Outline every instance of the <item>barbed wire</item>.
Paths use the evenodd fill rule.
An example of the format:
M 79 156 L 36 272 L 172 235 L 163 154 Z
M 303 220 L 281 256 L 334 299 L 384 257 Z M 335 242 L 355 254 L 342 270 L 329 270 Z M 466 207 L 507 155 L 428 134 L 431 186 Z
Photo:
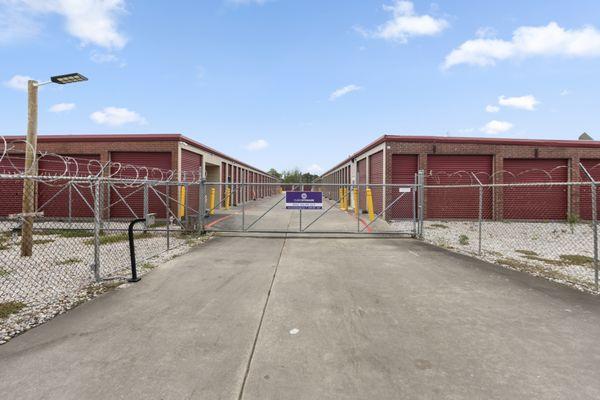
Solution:
M 33 147 L 24 140 L 17 140 L 7 141 L 5 137 L 0 135 L 0 172 L 8 175 L 21 176 L 27 176 L 34 180 L 38 177 L 44 177 L 44 184 L 51 185 L 56 183 L 60 185 L 62 180 L 69 178 L 77 177 L 122 179 L 117 185 L 124 187 L 134 186 L 148 180 L 167 182 L 176 181 L 179 177 L 179 170 L 167 169 L 110 161 L 103 161 L 93 158 L 68 156 L 46 151 L 34 151 Z M 201 171 L 182 171 L 181 177 L 187 182 L 198 182 L 201 178 Z M 25 168 L 25 151 L 28 147 L 32 150 L 33 160 L 30 168 Z M 48 167 L 40 171 L 40 161 Z

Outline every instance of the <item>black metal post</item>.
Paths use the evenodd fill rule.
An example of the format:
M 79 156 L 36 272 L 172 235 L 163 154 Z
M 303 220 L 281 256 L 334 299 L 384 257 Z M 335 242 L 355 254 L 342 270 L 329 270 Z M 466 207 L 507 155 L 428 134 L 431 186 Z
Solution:
M 145 217 L 140 219 L 136 219 L 132 221 L 129 225 L 128 230 L 128 235 L 130 251 L 131 264 L 132 276 L 127 282 L 137 282 L 142 279 L 137 276 L 136 261 L 134 243 L 134 237 L 133 228 L 135 224 L 140 222 L 144 222 L 146 221 Z

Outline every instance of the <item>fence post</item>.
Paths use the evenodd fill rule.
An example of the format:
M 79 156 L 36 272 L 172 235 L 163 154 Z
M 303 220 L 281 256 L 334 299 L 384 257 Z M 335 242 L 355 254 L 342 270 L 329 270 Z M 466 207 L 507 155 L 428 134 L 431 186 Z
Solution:
M 72 223 L 72 181 L 69 181 L 68 184 L 68 222 L 70 226 Z
M 416 205 L 418 185 L 418 175 L 416 172 L 414 175 L 414 182 L 413 180 L 414 185 L 412 189 L 412 198 L 411 207 L 412 211 L 413 227 L 413 237 L 416 238 L 417 236 L 417 211 L 416 209 L 417 205 Z
M 482 224 L 483 218 L 482 214 L 483 210 L 483 185 L 476 175 L 472 172 L 472 176 L 477 182 L 479 186 L 479 194 L 478 217 L 478 255 L 481 256 L 482 252 Z
M 94 258 L 93 271 L 96 282 L 100 282 L 100 261 L 101 263 L 100 254 L 100 231 L 101 209 L 101 197 L 100 192 L 101 180 L 97 178 L 94 182 L 95 186 L 94 194 Z
M 170 227 L 171 223 L 170 208 L 170 187 L 169 183 L 166 183 L 165 193 L 166 215 L 166 242 L 167 250 L 170 250 Z
M 596 182 L 592 181 L 591 185 L 592 193 L 591 199 L 592 201 L 592 224 L 593 232 L 594 254 L 595 283 L 596 292 L 599 290 L 599 271 L 598 248 L 598 243 L 597 220 L 597 189 Z
M 241 203 L 242 209 L 242 214 L 241 225 L 242 231 L 245 231 L 245 201 L 242 201 L 242 205 Z M 242 193 L 246 192 L 245 191 L 245 184 L 244 186 L 245 181 L 245 177 L 243 174 L 241 179 L 242 183 L 242 187 L 241 185 Z
M 483 186 L 479 185 L 479 211 L 478 218 L 479 216 L 478 227 L 478 255 L 481 256 L 482 250 L 482 212 L 483 190 Z
M 424 220 L 423 222 L 424 214 L 424 199 L 425 195 L 424 180 L 424 170 L 418 170 L 418 188 L 419 192 L 418 201 L 418 235 L 421 240 L 423 238 L 423 234 Z
M 202 177 L 199 183 L 198 182 L 199 188 L 198 190 L 200 199 L 199 200 L 199 206 L 197 228 L 198 233 L 204 233 L 204 227 L 206 207 L 206 179 Z
M 149 186 L 148 182 L 144 182 L 143 195 L 143 209 L 144 225 L 145 229 L 148 229 L 148 225 L 146 221 L 149 211 Z

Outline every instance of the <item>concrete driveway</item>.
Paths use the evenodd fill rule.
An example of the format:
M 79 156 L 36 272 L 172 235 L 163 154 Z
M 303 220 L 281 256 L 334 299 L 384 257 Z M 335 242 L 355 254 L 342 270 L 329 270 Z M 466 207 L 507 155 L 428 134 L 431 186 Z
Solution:
M 217 237 L 189 253 L 162 266 L 133 286 L 119 289 L 75 309 L 0 346 L 0 397 L 9 399 L 450 399 L 600 399 L 600 349 L 600 303 L 597 298 L 556 284 L 441 250 L 411 239 L 291 238 Z

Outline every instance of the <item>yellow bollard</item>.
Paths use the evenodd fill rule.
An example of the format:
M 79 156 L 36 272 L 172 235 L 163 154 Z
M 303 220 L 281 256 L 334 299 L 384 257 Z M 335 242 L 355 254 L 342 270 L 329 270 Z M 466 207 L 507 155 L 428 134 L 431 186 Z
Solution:
M 350 200 L 349 196 L 350 196 L 349 190 L 348 188 L 344 188 L 344 203 L 345 211 L 348 211 L 350 206 Z
M 342 191 L 341 204 L 341 210 L 343 211 L 347 211 L 348 207 L 347 200 L 347 190 L 346 188 L 342 188 L 341 191 Z
M 366 188 L 366 197 L 368 212 L 369 216 L 369 220 L 372 221 L 375 219 L 374 209 L 373 205 L 373 201 L 372 192 L 370 188 Z
M 215 188 L 211 188 L 210 190 L 209 205 L 209 215 L 214 215 L 215 213 L 215 198 L 216 190 Z
M 353 190 L 354 200 L 354 213 L 357 217 L 359 213 L 359 192 L 358 188 L 354 188 Z
M 180 219 L 184 217 L 185 213 L 185 204 L 186 194 L 186 190 L 185 186 L 181 186 L 180 189 L 179 207 L 179 211 L 178 216 Z
M 343 199 L 343 188 L 340 187 L 338 191 L 339 201 L 339 205 L 341 210 L 344 210 Z
M 230 187 L 226 187 L 225 194 L 225 209 L 228 210 L 230 209 L 230 203 L 231 191 Z

